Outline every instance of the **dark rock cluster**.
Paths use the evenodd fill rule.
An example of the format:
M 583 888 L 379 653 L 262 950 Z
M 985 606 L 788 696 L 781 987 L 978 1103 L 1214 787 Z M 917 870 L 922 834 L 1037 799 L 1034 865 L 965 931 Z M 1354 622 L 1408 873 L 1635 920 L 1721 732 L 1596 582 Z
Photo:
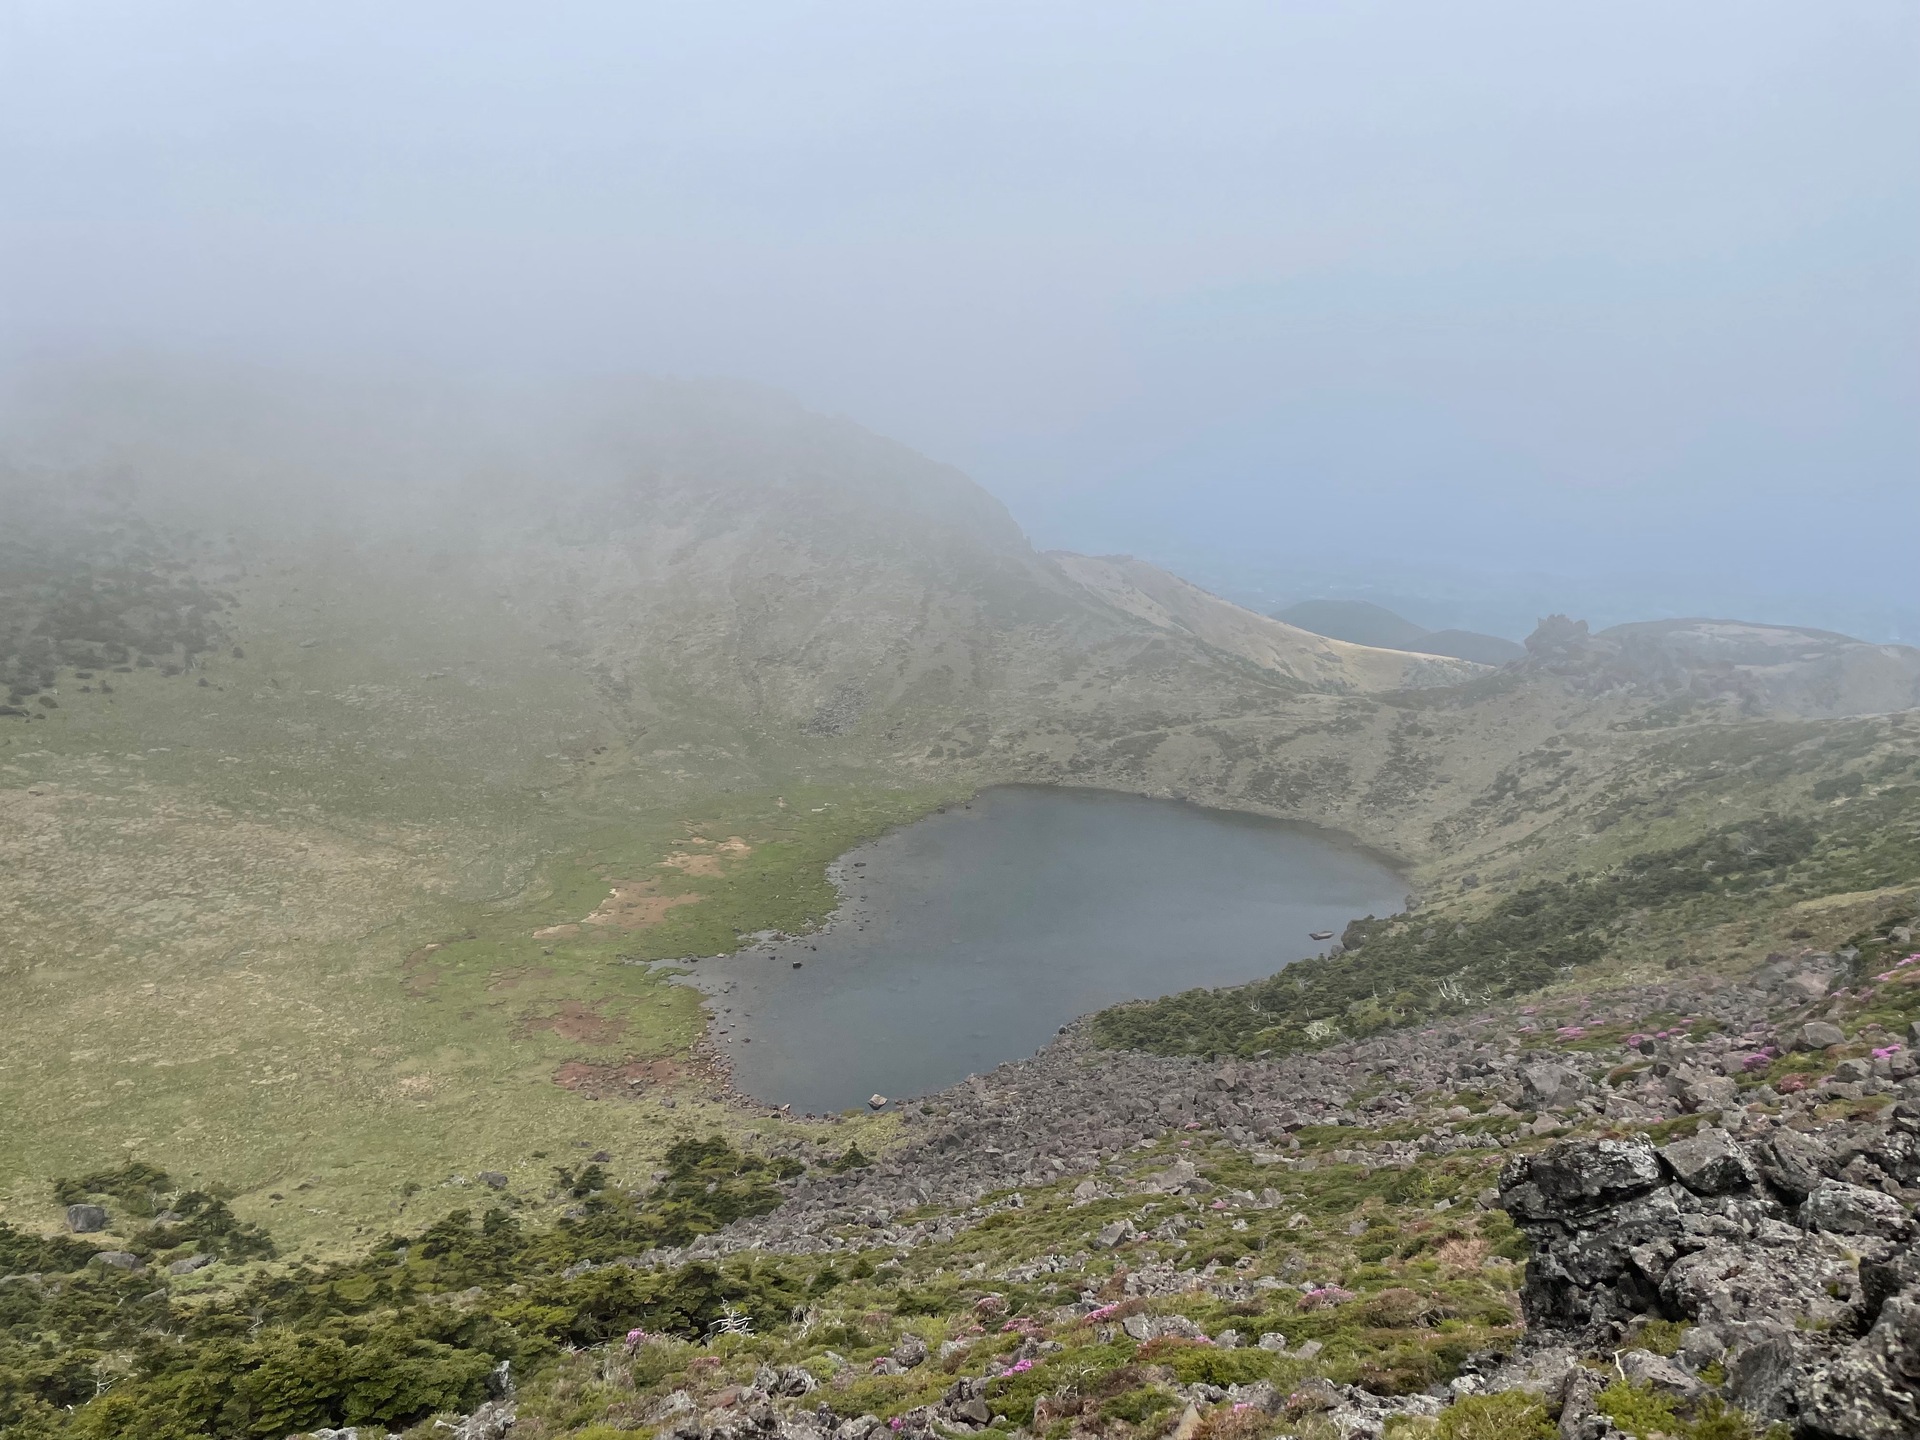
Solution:
M 1885 1120 L 1804 1128 L 1767 1121 L 1736 1135 L 1714 1127 L 1660 1147 L 1647 1138 L 1566 1140 L 1512 1160 L 1502 1174 L 1499 1202 L 1532 1242 L 1522 1302 L 1534 1343 L 1602 1352 L 1628 1347 L 1643 1382 L 1688 1402 L 1714 1391 L 1753 1415 L 1792 1422 L 1796 1434 L 1821 1440 L 1895 1440 L 1920 1435 L 1920 1231 L 1910 1196 L 1920 1183 L 1920 1105 L 1902 1100 Z M 1685 1323 L 1684 1341 L 1671 1360 L 1631 1347 L 1648 1319 Z

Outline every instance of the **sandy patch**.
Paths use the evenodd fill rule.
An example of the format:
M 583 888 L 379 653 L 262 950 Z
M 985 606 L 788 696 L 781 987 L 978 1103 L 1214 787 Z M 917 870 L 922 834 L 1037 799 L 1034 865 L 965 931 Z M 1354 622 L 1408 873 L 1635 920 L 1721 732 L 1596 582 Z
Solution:
M 615 884 L 608 898 L 581 923 L 630 931 L 651 927 L 659 923 L 672 908 L 697 902 L 704 897 L 697 894 L 662 895 L 654 882 Z
M 664 895 L 655 881 L 614 883 L 607 898 L 590 914 L 579 921 L 543 927 L 532 932 L 532 938 L 543 940 L 575 938 L 581 935 L 585 926 L 604 927 L 624 931 L 636 931 L 658 925 L 672 908 L 697 903 L 704 897 L 698 894 Z M 686 857 L 691 863 L 712 860 L 712 856 L 703 854 Z M 677 867 L 690 874 L 715 873 L 701 868 Z
M 661 863 L 661 867 L 673 869 L 690 876 L 710 876 L 720 874 L 728 861 L 749 855 L 753 848 L 739 836 L 730 836 L 718 843 L 699 837 L 692 837 L 688 844 L 708 848 L 670 853 Z
M 539 1031 L 548 1031 L 570 1041 L 594 1044 L 605 1043 L 616 1039 L 628 1028 L 625 1019 L 600 1015 L 594 1006 L 581 1001 L 566 1001 L 554 1015 L 538 1016 L 530 1013 L 522 1016 L 516 1032 L 523 1036 Z

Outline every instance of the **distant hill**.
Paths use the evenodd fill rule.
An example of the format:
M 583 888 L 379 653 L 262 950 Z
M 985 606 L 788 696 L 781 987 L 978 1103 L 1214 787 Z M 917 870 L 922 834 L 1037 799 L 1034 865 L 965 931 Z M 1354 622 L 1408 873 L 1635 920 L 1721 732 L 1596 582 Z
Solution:
M 1159 629 L 1199 639 L 1207 645 L 1326 692 L 1345 693 L 1458 684 L 1475 674 L 1463 666 L 1409 659 L 1409 650 L 1342 641 L 1245 609 L 1132 555 L 1092 557 L 1056 550 L 1047 557 L 1099 599 Z
M 1745 714 L 1820 716 L 1890 713 L 1920 708 L 1920 649 L 1901 645 L 1876 645 L 1829 631 L 1722 619 L 1691 618 L 1622 624 L 1591 635 L 1585 623 L 1556 616 L 1547 618 L 1527 641 L 1528 669 L 1576 681 L 1589 691 L 1625 685 L 1702 706 L 1734 701 Z
M 1446 629 L 1428 633 L 1404 648 L 1416 653 L 1445 656 L 1496 666 L 1522 658 L 1526 653 L 1523 645 L 1505 638 L 1461 629 Z
M 1320 599 L 1300 602 L 1274 613 L 1272 618 L 1325 637 L 1351 643 L 1455 658 L 1496 666 L 1522 658 L 1527 651 L 1519 643 L 1499 637 L 1460 629 L 1431 631 L 1382 606 L 1367 601 Z
M 1329 599 L 1318 599 L 1299 602 L 1274 613 L 1273 618 L 1326 637 L 1365 645 L 1404 650 L 1428 633 L 1425 628 L 1380 605 L 1364 601 Z

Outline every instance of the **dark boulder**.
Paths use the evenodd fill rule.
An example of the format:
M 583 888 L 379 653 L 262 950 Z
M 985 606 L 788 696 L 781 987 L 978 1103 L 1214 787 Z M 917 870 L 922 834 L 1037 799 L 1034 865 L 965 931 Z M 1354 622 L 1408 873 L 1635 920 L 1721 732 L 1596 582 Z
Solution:
M 1508 1162 L 1500 1179 L 1501 1205 L 1518 1221 L 1549 1221 L 1571 1224 L 1583 1215 L 1602 1210 L 1659 1187 L 1664 1179 L 1657 1151 L 1647 1139 L 1639 1138 L 1625 1141 L 1566 1140 Z
M 67 1207 L 66 1218 L 70 1230 L 74 1233 L 95 1233 L 105 1229 L 109 1217 L 104 1207 L 93 1204 L 74 1204 Z

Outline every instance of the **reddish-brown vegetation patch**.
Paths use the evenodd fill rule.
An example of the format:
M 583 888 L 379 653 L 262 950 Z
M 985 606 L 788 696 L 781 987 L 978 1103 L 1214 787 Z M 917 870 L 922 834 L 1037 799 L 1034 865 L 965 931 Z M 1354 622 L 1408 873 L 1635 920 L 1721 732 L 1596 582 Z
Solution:
M 539 1031 L 548 1031 L 568 1040 L 592 1044 L 606 1043 L 617 1039 L 627 1029 L 627 1021 L 623 1018 L 599 1014 L 597 1005 L 579 1001 L 565 1001 L 555 1014 L 540 1016 L 529 1013 L 521 1017 L 517 1032 L 523 1036 Z
M 671 1083 L 681 1076 L 681 1067 L 670 1059 L 651 1060 L 599 1065 L 581 1061 L 570 1061 L 560 1066 L 553 1076 L 554 1083 L 570 1091 L 600 1099 L 616 1098 L 636 1095 L 651 1087 Z

